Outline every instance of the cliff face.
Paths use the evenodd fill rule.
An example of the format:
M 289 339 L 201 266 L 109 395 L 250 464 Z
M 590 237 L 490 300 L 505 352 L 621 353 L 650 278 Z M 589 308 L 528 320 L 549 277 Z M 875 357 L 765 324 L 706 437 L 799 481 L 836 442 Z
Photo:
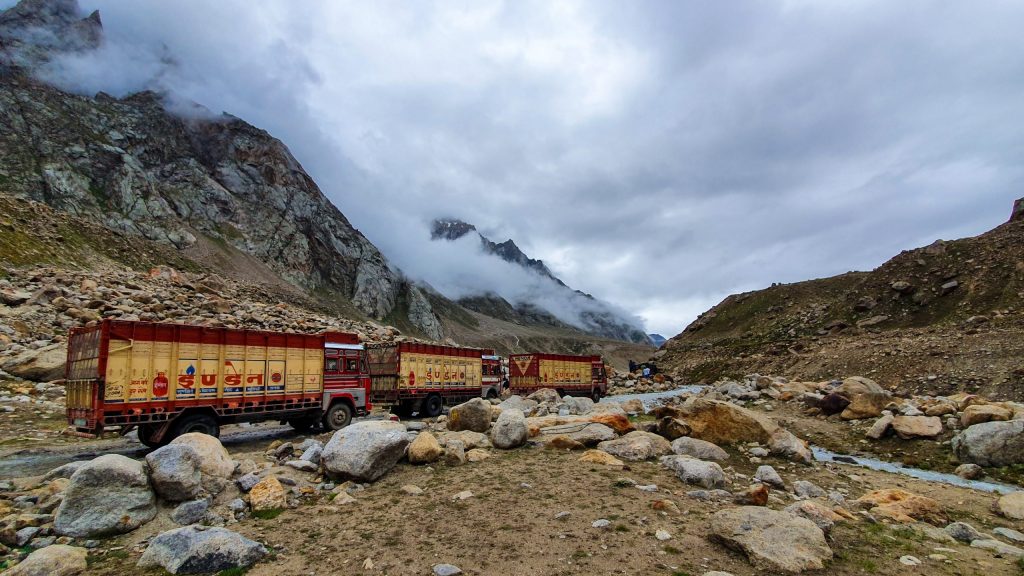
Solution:
M 308 291 L 345 297 L 364 313 L 379 320 L 392 312 L 401 296 L 416 303 L 413 324 L 431 338 L 441 338 L 440 325 L 422 294 L 390 266 L 382 254 L 328 200 L 283 143 L 261 130 L 231 116 L 184 118 L 168 113 L 160 96 L 146 91 L 120 100 L 101 94 L 88 98 L 67 93 L 32 78 L 33 68 L 61 52 L 93 49 L 103 41 L 99 14 L 80 18 L 75 0 L 25 0 L 0 16 L 0 188 L 14 196 L 44 202 L 63 211 L 94 219 L 110 228 L 187 249 L 203 239 L 230 246 L 257 259 L 287 281 Z

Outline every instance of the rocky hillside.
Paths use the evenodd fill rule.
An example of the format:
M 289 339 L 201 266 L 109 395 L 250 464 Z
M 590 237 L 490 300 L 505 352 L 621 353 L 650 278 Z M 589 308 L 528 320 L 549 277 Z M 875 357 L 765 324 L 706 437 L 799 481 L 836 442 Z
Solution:
M 21 2 L 0 16 L 0 168 L 0 191 L 22 198 L 40 201 L 61 210 L 100 222 L 110 229 L 172 245 L 187 254 L 200 256 L 214 245 L 227 246 L 252 257 L 285 280 L 308 291 L 346 298 L 362 313 L 381 320 L 394 312 L 400 300 L 407 303 L 406 319 L 422 333 L 433 338 L 442 338 L 441 326 L 418 287 L 412 286 L 324 195 L 281 141 L 231 115 L 184 118 L 167 112 L 161 95 L 145 91 L 120 100 L 101 93 L 92 98 L 69 94 L 32 78 L 35 67 L 64 52 L 94 49 L 103 39 L 98 13 L 80 20 L 74 0 Z
M 1021 299 L 1024 295 L 1024 224 L 1016 208 L 1012 220 L 980 236 L 951 241 L 937 241 L 927 247 L 905 251 L 871 272 L 853 272 L 834 277 L 791 284 L 774 285 L 768 289 L 729 296 L 671 339 L 658 354 L 661 368 L 691 381 L 711 381 L 723 375 L 736 376 L 750 372 L 783 373 L 796 378 L 819 379 L 841 374 L 865 374 L 891 388 L 931 393 L 980 392 L 1010 398 L 1024 391 L 1024 363 L 1020 362 L 1024 339 Z
M 543 299 L 534 293 L 520 294 L 513 302 L 492 291 L 458 299 L 462 306 L 486 315 L 526 325 L 539 325 L 581 329 L 586 333 L 605 338 L 641 344 L 650 344 L 650 340 L 634 320 L 621 316 L 605 303 L 586 293 L 571 288 L 553 274 L 542 260 L 530 258 L 510 239 L 500 243 L 494 242 L 479 232 L 474 225 L 455 219 L 438 219 L 432 223 L 431 240 L 455 241 L 468 235 L 477 235 L 484 253 L 492 255 L 537 275 L 543 279 L 533 290 L 543 290 L 559 304 L 559 308 L 548 310 L 537 303 Z

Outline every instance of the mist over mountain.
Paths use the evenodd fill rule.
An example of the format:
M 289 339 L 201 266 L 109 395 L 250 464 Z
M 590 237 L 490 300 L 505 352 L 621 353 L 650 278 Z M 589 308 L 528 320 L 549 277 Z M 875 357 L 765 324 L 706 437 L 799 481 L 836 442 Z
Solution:
M 455 292 L 442 290 L 442 293 L 479 312 L 491 315 L 500 314 L 508 317 L 510 309 L 517 315 L 550 324 L 574 326 L 590 334 L 638 343 L 651 343 L 639 319 L 582 291 L 572 289 L 552 273 L 542 260 L 529 258 L 512 239 L 497 243 L 480 233 L 474 225 L 458 219 L 436 219 L 431 226 L 431 240 L 458 243 L 466 242 L 473 249 L 474 239 L 479 242 L 475 250 L 492 260 L 500 260 L 512 266 L 508 273 L 491 276 L 464 277 L 468 281 Z

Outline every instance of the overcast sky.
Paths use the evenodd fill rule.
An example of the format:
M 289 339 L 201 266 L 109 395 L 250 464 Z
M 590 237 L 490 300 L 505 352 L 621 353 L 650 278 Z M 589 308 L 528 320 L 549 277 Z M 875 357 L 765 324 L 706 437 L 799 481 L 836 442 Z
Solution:
M 429 2 L 80 0 L 84 9 L 100 8 L 111 49 L 93 88 L 125 94 L 157 75 L 183 97 L 234 114 L 281 137 L 333 201 L 393 262 L 414 275 L 431 278 L 426 222 L 438 216 L 455 216 L 474 223 L 497 242 L 511 236 L 530 256 L 542 258 L 563 281 L 641 316 L 649 330 L 670 336 L 730 293 L 877 266 L 901 250 L 988 230 L 1008 218 L 1012 200 L 1024 195 L 1024 2 L 883 1 L 591 2 Z M 161 70 L 158 58 L 169 53 L 178 64 L 173 72 Z

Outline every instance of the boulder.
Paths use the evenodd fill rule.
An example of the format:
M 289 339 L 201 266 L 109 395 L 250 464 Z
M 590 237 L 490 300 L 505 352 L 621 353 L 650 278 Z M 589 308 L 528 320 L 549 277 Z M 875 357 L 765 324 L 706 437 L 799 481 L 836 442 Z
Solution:
M 717 512 L 711 516 L 711 538 L 746 555 L 751 564 L 758 570 L 791 573 L 823 569 L 826 561 L 832 559 L 832 552 L 827 543 L 823 532 L 815 523 L 804 518 L 758 506 L 746 506 Z
M 562 402 L 568 409 L 570 414 L 581 415 L 589 413 L 593 408 L 595 404 L 591 398 L 587 397 L 566 396 L 562 398 Z
M 848 420 L 871 418 L 879 416 L 884 408 L 891 402 L 891 394 L 883 389 L 876 383 L 868 378 L 860 377 L 851 377 L 845 379 L 840 386 L 836 388 L 834 392 L 849 399 L 850 403 L 840 414 L 841 418 Z
M 657 419 L 656 432 L 667 439 L 674 440 L 688 436 L 692 430 L 688 423 L 683 419 L 671 416 L 665 416 Z
M 677 477 L 684 483 L 698 485 L 707 489 L 722 488 L 726 487 L 726 478 L 721 466 L 714 462 L 709 462 L 686 456 L 672 455 L 662 457 L 660 461 L 662 465 L 676 473 Z
M 827 416 L 843 412 L 851 402 L 848 398 L 840 394 L 834 392 L 826 395 L 817 401 L 816 406 Z
M 877 440 L 883 438 L 891 426 L 894 420 L 894 416 L 887 413 L 878 418 L 866 433 L 868 438 Z
M 154 489 L 159 496 L 168 502 L 181 502 L 197 498 L 204 492 L 201 480 L 200 458 L 198 453 L 190 444 L 168 444 L 148 454 L 145 459 L 150 471 L 150 479 Z
M 126 533 L 153 519 L 156 514 L 156 498 L 142 464 L 127 457 L 109 453 L 87 463 L 72 475 L 54 520 L 54 529 L 60 535 L 88 538 Z
M 717 444 L 731 444 L 741 442 L 752 442 L 767 443 L 778 426 L 768 419 L 751 411 L 728 402 L 696 397 L 692 397 L 680 406 L 665 406 L 654 410 L 654 415 L 659 419 L 668 416 L 685 421 L 690 428 L 690 436 Z
M 950 402 L 939 402 L 927 407 L 924 411 L 925 415 L 930 416 L 943 416 L 955 413 L 956 411 L 956 406 Z
M 409 445 L 407 453 L 409 462 L 415 464 L 428 464 L 436 461 L 444 454 L 444 450 L 433 434 L 428 431 L 423 431 L 418 434 L 413 442 Z
M 825 490 L 810 481 L 802 480 L 798 480 L 793 483 L 794 494 L 800 498 L 817 498 L 826 496 Z
M 585 451 L 579 459 L 580 462 L 592 463 L 619 469 L 624 468 L 625 464 L 620 460 L 608 453 L 598 450 L 593 449 Z
M 943 429 L 942 423 L 940 417 L 920 416 L 895 416 L 892 422 L 892 426 L 899 437 L 903 439 L 922 438 L 932 438 L 942 433 Z
M 1024 420 L 1011 420 L 981 423 L 971 426 L 953 438 L 952 449 L 957 458 L 964 463 L 972 463 L 984 466 L 1003 466 L 1024 463 Z
M 1024 491 L 1019 491 L 1001 496 L 997 501 L 995 505 L 995 510 L 1004 517 L 1016 520 L 1024 520 Z
M 161 533 L 152 539 L 136 566 L 143 568 L 161 567 L 172 574 L 189 574 L 208 573 L 251 566 L 265 556 L 268 551 L 263 545 L 224 528 L 189 526 Z
M 203 487 L 211 494 L 217 494 L 224 488 L 235 469 L 235 463 L 221 443 L 218 438 L 203 433 L 187 433 L 176 438 L 168 445 L 186 445 L 192 447 L 198 455 Z
M 603 424 L 588 422 L 579 422 L 544 428 L 540 430 L 539 440 L 547 444 L 556 437 L 567 439 L 586 447 L 596 446 L 599 442 L 615 439 L 617 436 L 614 430 Z
M 878 517 L 888 518 L 901 523 L 908 523 L 918 520 L 935 525 L 940 525 L 946 520 L 938 502 L 930 498 L 911 493 L 901 489 L 882 489 L 870 492 L 855 500 L 854 504 L 869 509 L 870 513 Z
M 371 482 L 377 480 L 393 468 L 404 455 L 409 441 L 405 426 L 398 422 L 382 421 L 366 421 L 355 423 L 335 432 L 323 451 L 323 463 L 328 475 L 335 479 L 345 480 L 350 479 L 361 482 Z M 480 399 L 486 407 L 490 405 Z
M 622 410 L 628 414 L 644 414 L 645 412 L 644 406 L 642 401 L 638 399 L 630 399 L 620 403 Z
M 14 567 L 4 572 L 4 576 L 75 576 L 87 571 L 87 552 L 86 548 L 56 544 L 42 548 L 31 553 L 21 562 Z
M 542 388 L 528 395 L 526 398 L 539 404 L 547 402 L 553 404 L 557 404 L 561 399 L 557 392 L 553 389 L 547 388 Z
M 444 432 L 439 435 L 438 440 L 442 445 L 447 445 L 450 441 L 455 440 L 461 442 L 465 449 L 482 448 L 490 448 L 491 444 L 487 435 L 480 433 L 466 430 L 457 432 Z
M 512 408 L 520 410 L 525 414 L 530 414 L 535 409 L 538 404 L 536 401 L 525 399 L 518 395 L 512 395 L 497 406 L 503 411 Z
M 73 461 L 58 467 L 51 470 L 43 477 L 43 481 L 48 481 L 61 478 L 68 479 L 81 467 L 89 461 Z
M 479 462 L 485 460 L 491 456 L 490 452 L 479 448 L 474 448 L 465 452 L 465 457 L 466 461 L 472 463 Z
M 772 466 L 766 465 L 762 465 L 757 468 L 754 477 L 755 479 L 770 486 L 781 489 L 785 489 L 785 485 L 783 480 L 776 470 Z
M 187 525 L 200 522 L 206 515 L 210 502 L 207 498 L 184 502 L 180 504 L 172 511 L 171 518 L 174 522 L 180 525 Z
M 444 461 L 449 465 L 458 465 L 465 464 L 467 460 L 465 445 L 462 441 L 455 439 L 450 439 L 445 442 L 444 447 L 445 451 L 444 456 Z
M 1010 420 L 1013 414 L 1011 410 L 994 404 L 980 404 L 968 406 L 961 414 L 960 419 L 961 426 L 965 428 L 982 423 L 994 421 L 1003 421 Z
M 250 504 L 251 508 L 255 511 L 278 510 L 287 508 L 287 495 L 283 486 L 277 477 L 271 475 L 264 478 L 249 490 Z
M 968 544 L 974 540 L 987 538 L 983 534 L 971 525 L 964 522 L 952 522 L 945 527 L 944 531 L 956 540 Z
M 785 429 L 778 428 L 769 436 L 768 446 L 771 453 L 795 462 L 799 462 L 809 464 L 813 463 L 813 455 L 807 443 Z
M 484 433 L 489 429 L 491 422 L 491 404 L 481 398 L 476 398 L 454 407 L 450 411 L 447 423 L 448 429 L 454 431 L 469 430 Z
M 496 448 L 503 449 L 512 449 L 522 446 L 526 441 L 528 437 L 528 431 L 525 417 L 522 411 L 515 409 L 509 409 L 502 412 L 495 423 L 490 433 L 491 442 Z
M 634 430 L 634 426 L 625 415 L 612 412 L 603 412 L 593 411 L 586 415 L 568 415 L 564 416 L 554 415 L 526 418 L 530 437 L 534 437 L 540 434 L 543 429 L 559 425 L 583 423 L 596 423 L 605 425 L 621 434 Z
M 805 518 L 815 523 L 823 532 L 827 536 L 831 531 L 835 523 L 844 518 L 831 509 L 816 502 L 811 500 L 804 500 L 795 503 L 783 509 L 784 512 Z
M 689 456 L 703 460 L 720 461 L 728 460 L 729 456 L 725 450 L 713 443 L 694 438 L 686 437 L 681 437 L 672 441 L 671 445 L 673 453 L 677 455 Z
M 671 453 L 672 448 L 669 442 L 657 434 L 639 431 L 633 431 L 620 438 L 599 443 L 598 449 L 624 460 L 633 461 L 640 461 Z
M 8 373 L 26 380 L 45 382 L 56 380 L 64 377 L 65 364 L 67 357 L 67 348 L 65 343 L 56 343 L 41 348 L 25 350 L 6 360 L 1 368 Z
M 979 539 L 971 542 L 970 547 L 989 550 L 1000 556 L 1018 558 L 1024 557 L 1024 549 L 992 539 Z
M 956 475 L 962 478 L 972 480 L 981 479 L 984 475 L 984 469 L 976 464 L 960 464 L 954 471 Z
M 733 502 L 740 505 L 751 506 L 766 506 L 769 498 L 770 490 L 766 484 L 757 483 L 740 492 L 733 494 Z

